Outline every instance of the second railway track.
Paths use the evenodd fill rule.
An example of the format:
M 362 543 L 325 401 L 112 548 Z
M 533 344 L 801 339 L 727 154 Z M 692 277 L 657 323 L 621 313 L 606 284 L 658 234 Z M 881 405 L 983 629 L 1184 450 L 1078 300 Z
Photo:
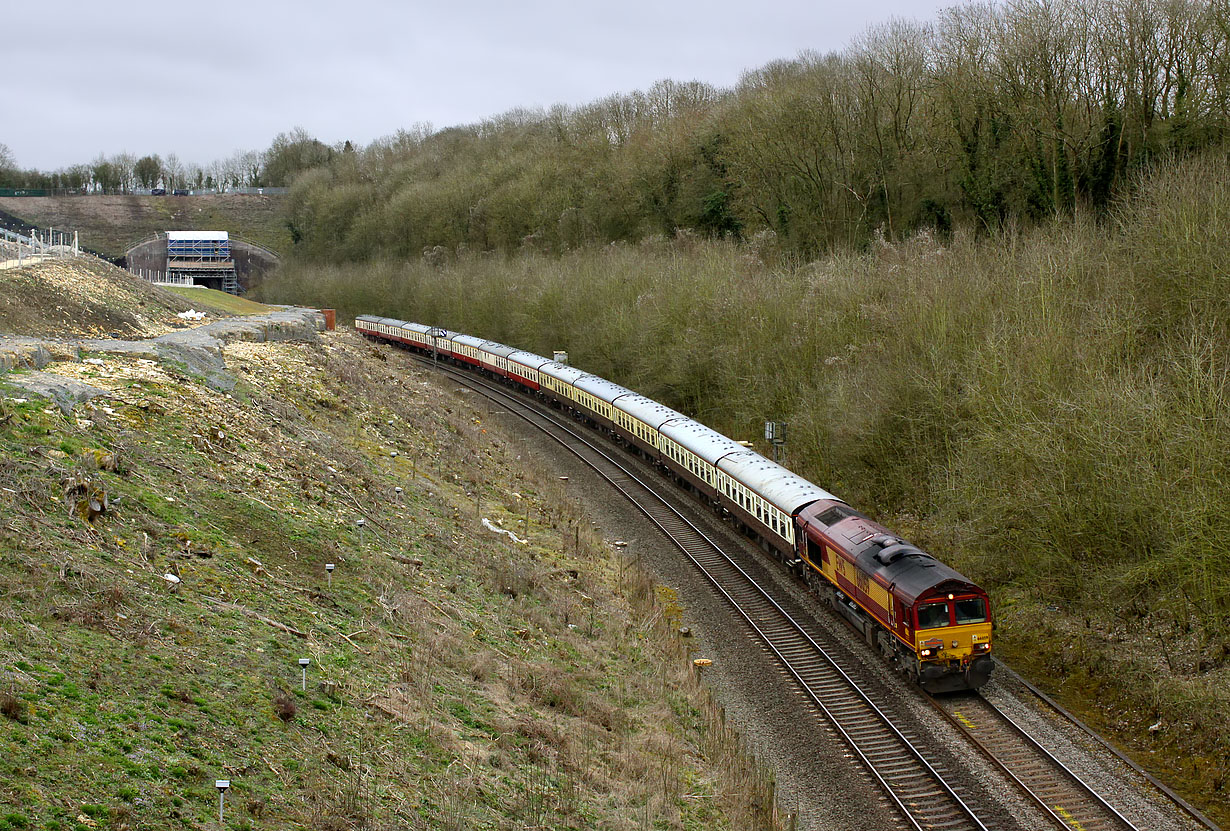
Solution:
M 437 367 L 509 408 L 512 412 L 552 437 L 613 485 L 671 539 L 754 632 L 860 760 L 898 809 L 909 827 L 923 831 L 989 831 L 985 824 L 951 784 L 952 772 L 928 760 L 918 746 L 918 738 L 897 727 L 825 650 L 784 608 L 706 534 L 674 508 L 626 466 L 568 424 L 542 412 L 502 386 L 451 367 Z
M 1078 776 L 1010 719 L 979 694 L 964 694 L 957 696 L 931 699 L 932 703 L 1026 794 L 1060 827 L 1077 831 L 1136 831 L 1136 827 Z

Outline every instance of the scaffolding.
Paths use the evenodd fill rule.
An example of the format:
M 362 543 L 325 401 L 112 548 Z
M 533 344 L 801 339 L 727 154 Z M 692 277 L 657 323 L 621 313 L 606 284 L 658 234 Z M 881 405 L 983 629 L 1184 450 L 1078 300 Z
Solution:
M 229 236 L 226 231 L 168 231 L 167 239 L 166 279 L 181 283 L 186 279 L 195 285 L 201 285 L 234 294 L 240 293 L 235 264 L 231 254 Z

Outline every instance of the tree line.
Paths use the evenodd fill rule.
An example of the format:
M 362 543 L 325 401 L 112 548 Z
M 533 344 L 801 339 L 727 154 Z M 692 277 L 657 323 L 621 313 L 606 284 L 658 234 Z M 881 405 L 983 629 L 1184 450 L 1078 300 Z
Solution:
M 0 187 L 61 190 L 103 194 L 128 194 L 140 189 L 195 189 L 224 190 L 247 187 L 286 187 L 302 171 L 328 163 L 335 153 L 347 152 L 348 142 L 333 148 L 310 136 L 300 127 L 277 136 L 266 150 L 240 151 L 227 158 L 202 165 L 181 160 L 176 154 L 139 156 L 130 153 L 100 154 L 91 162 L 70 165 L 54 171 L 22 169 L 9 148 L 0 143 Z
M 899 240 L 925 227 L 946 235 L 958 222 L 988 230 L 1084 211 L 1103 214 L 1140 170 L 1159 158 L 1184 155 L 1224 140 L 1230 108 L 1230 5 L 1220 0 L 1013 0 L 968 3 L 946 10 L 931 22 L 894 21 L 871 29 L 841 52 L 802 55 L 748 72 L 732 90 L 695 82 L 662 81 L 644 92 L 614 95 L 584 106 L 512 111 L 477 124 L 438 130 L 419 125 L 352 153 L 338 153 L 299 175 L 290 200 L 290 229 L 304 254 L 332 260 L 418 256 L 426 250 L 565 250 L 585 245 L 637 239 L 687 228 L 709 236 L 741 238 L 771 232 L 787 250 L 806 256 L 836 247 L 863 246 L 878 236 Z

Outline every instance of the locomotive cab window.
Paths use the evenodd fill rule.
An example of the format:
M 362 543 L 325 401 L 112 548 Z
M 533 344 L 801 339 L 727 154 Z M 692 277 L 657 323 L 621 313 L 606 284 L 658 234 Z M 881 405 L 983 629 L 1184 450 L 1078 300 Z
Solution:
M 917 612 L 919 629 L 926 629 L 942 627 L 949 625 L 949 614 L 947 602 L 939 602 L 935 603 L 928 603 L 920 605 Z
M 987 621 L 986 606 L 985 601 L 981 598 L 964 598 L 955 601 L 955 620 L 958 625 L 963 624 L 981 623 Z

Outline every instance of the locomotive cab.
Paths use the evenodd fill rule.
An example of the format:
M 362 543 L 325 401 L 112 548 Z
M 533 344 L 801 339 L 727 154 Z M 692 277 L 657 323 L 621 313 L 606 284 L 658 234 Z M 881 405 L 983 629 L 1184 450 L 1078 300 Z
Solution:
M 979 688 L 989 680 L 992 667 L 990 603 L 985 593 L 965 584 L 929 592 L 917 599 L 911 613 L 919 682 L 929 692 L 936 693 Z

